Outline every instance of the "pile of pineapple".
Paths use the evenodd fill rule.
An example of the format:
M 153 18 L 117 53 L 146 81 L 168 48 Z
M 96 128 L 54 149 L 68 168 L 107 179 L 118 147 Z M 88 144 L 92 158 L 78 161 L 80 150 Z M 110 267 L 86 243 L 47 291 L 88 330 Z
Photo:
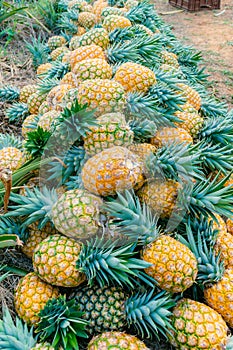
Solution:
M 0 234 L 17 234 L 23 245 L 19 249 L 32 261 L 33 271 L 22 277 L 15 291 L 14 302 L 17 317 L 14 321 L 7 307 L 3 311 L 3 318 L 0 322 L 0 349 L 23 350 L 41 349 L 46 350 L 60 349 L 67 350 L 78 349 L 80 342 L 87 350 L 150 349 L 151 344 L 168 340 L 173 347 L 179 349 L 233 349 L 230 329 L 233 325 L 233 176 L 233 114 L 223 102 L 219 102 L 206 91 L 206 74 L 198 66 L 202 56 L 190 47 L 185 47 L 175 38 L 170 29 L 156 13 L 153 5 L 146 1 L 130 0 L 97 0 L 92 3 L 82 0 L 55 0 L 56 9 L 63 31 L 49 38 L 46 44 L 34 49 L 34 54 L 47 59 L 37 67 L 36 83 L 20 88 L 5 85 L 0 88 L 0 101 L 11 103 L 5 114 L 9 121 L 21 123 L 21 137 L 0 134 L 0 170 L 13 173 L 10 199 L 5 197 L 5 214 L 0 217 Z M 3 198 L 5 193 L 3 184 L 0 190 Z

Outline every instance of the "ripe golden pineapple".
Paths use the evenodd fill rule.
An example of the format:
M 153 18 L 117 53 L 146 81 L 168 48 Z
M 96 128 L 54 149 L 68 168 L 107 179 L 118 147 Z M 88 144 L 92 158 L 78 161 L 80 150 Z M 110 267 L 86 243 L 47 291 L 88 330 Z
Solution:
M 147 92 L 150 87 L 156 83 L 156 80 L 154 72 L 148 68 L 136 63 L 130 62 L 126 62 L 119 66 L 114 77 L 114 80 L 118 81 L 124 88 L 126 92 L 140 92 L 144 93 Z
M 228 218 L 226 222 L 227 230 L 232 236 L 233 234 L 233 220 L 229 218 Z
M 88 131 L 83 139 L 84 141 L 84 147 L 88 155 L 94 156 L 93 155 L 113 146 L 122 146 L 126 147 L 130 145 L 133 141 L 133 133 L 130 128 L 125 119 L 124 115 L 120 113 L 110 113 L 101 116 L 96 119 L 97 125 L 90 127 L 90 131 Z
M 192 137 L 185 129 L 179 128 L 167 127 L 163 127 L 158 130 L 153 138 L 151 138 L 151 144 L 152 144 L 159 147 L 165 146 L 167 144 L 182 143 L 192 143 L 193 141 Z
M 38 127 L 40 127 L 44 130 L 50 131 L 53 123 L 60 114 L 59 112 L 55 110 L 50 110 L 52 111 L 47 112 L 41 116 L 38 122 Z
M 233 269 L 232 267 L 225 270 L 224 274 L 221 280 L 208 286 L 208 284 L 204 290 L 204 296 L 206 303 L 220 314 L 230 327 L 233 327 L 233 310 L 232 306 L 233 294 Z
M 187 102 L 193 106 L 197 111 L 200 109 L 201 105 L 201 98 L 198 92 L 194 90 L 194 89 L 187 85 L 182 83 L 178 83 L 177 86 L 182 90 L 178 93 L 180 94 L 185 98 Z
M 28 227 L 28 235 L 21 249 L 21 250 L 28 258 L 32 259 L 33 255 L 34 252 L 38 244 L 48 237 L 48 236 L 56 234 L 57 232 L 49 221 L 42 229 L 38 229 L 38 223 L 36 222 L 31 224 Z
M 38 75 L 40 75 L 44 73 L 48 72 L 48 70 L 52 68 L 52 64 L 48 62 L 49 63 L 45 63 L 38 66 L 36 73 Z
M 135 350 L 149 350 L 144 343 L 134 336 L 121 332 L 117 332 L 111 331 L 113 332 L 106 332 L 96 336 L 92 338 L 90 342 L 88 344 L 87 350 L 108 350 L 116 348 L 116 349 Z
M 178 301 L 177 304 L 173 310 L 173 315 L 171 318 L 173 328 L 168 335 L 170 341 L 173 346 L 178 349 L 211 349 L 220 350 L 226 347 L 228 335 L 228 328 L 221 315 L 206 305 L 202 303 L 186 298 Z
M 71 52 L 73 51 L 68 50 L 70 51 L 65 52 L 62 57 L 61 61 L 63 62 L 61 63 L 68 63 L 70 67 L 70 60 Z
M 193 111 L 194 112 L 177 111 L 173 114 L 176 116 L 181 120 L 182 120 L 182 123 L 176 123 L 176 124 L 178 128 L 180 127 L 185 130 L 188 131 L 193 138 L 197 137 L 197 136 L 202 128 L 204 123 L 204 118 L 200 116 L 196 110 L 194 108 Z
M 147 143 L 133 143 L 127 147 L 129 150 L 138 156 L 143 169 L 143 173 L 145 176 L 149 176 L 148 172 L 146 168 L 145 163 L 147 158 L 151 153 L 155 153 L 157 149 L 154 145 Z
M 27 103 L 27 101 L 29 97 L 30 96 L 34 93 L 35 93 L 37 89 L 37 85 L 28 84 L 30 85 L 26 85 L 21 88 L 20 91 L 19 101 L 22 102 Z
M 25 118 L 25 119 L 22 124 L 22 131 L 21 129 L 22 137 L 26 139 L 27 133 L 32 131 L 31 125 L 33 124 L 31 123 L 35 123 L 36 126 L 37 122 L 36 124 L 37 115 L 36 114 L 32 114 Z
M 108 47 L 109 43 L 109 36 L 107 31 L 103 28 L 93 28 L 84 34 L 80 37 L 78 42 L 78 46 L 85 46 L 93 44 L 97 45 L 105 49 Z
M 70 59 L 71 71 L 77 63 L 83 60 L 88 59 L 98 58 L 105 59 L 105 55 L 103 50 L 101 47 L 94 44 L 90 44 L 92 45 L 82 46 L 73 51 L 70 56 Z
M 97 20 L 97 18 L 95 14 L 90 12 L 80 12 L 78 18 L 78 24 L 82 27 L 90 29 L 91 28 L 96 24 Z
M 65 84 L 71 85 L 74 89 L 75 88 L 79 85 L 78 84 L 75 74 L 73 72 L 69 72 L 64 75 L 64 76 L 60 81 L 60 85 Z
M 83 7 L 85 7 L 88 3 L 86 1 L 82 0 L 72 0 L 68 2 L 68 8 L 70 9 L 74 9 L 82 11 Z
M 66 39 L 62 36 L 54 36 L 50 37 L 47 43 L 49 48 L 50 48 L 51 51 L 55 50 L 57 48 L 65 45 L 66 43 Z
M 34 252 L 33 259 L 33 264 L 34 270 L 40 277 L 44 281 L 52 285 L 58 286 L 69 287 L 74 287 L 79 285 L 85 281 L 86 277 L 84 273 L 79 272 L 76 266 L 76 262 L 82 246 L 81 244 L 73 239 L 58 234 L 56 235 L 52 235 L 48 237 L 40 243 L 37 246 Z
M 64 54 L 69 52 L 69 49 L 65 46 L 61 46 L 55 49 L 50 53 L 50 57 L 51 57 L 53 61 L 57 60 L 57 58 L 63 54 L 64 56 Z
M 48 94 L 46 100 L 47 103 L 50 108 L 51 109 L 58 110 L 58 111 L 62 110 L 61 102 L 66 93 L 73 88 L 73 86 L 69 84 L 60 84 L 51 89 L 51 90 Z
M 47 101 L 45 100 L 40 106 L 38 111 L 38 115 L 42 115 L 51 110 L 51 106 L 49 106 Z
M 97 0 L 93 5 L 93 13 L 95 13 L 97 18 L 98 23 L 101 19 L 101 14 L 104 8 L 109 7 L 108 2 L 101 0 Z
M 88 191 L 101 196 L 105 196 L 114 194 L 118 191 L 122 191 L 126 189 L 130 189 L 141 183 L 143 179 L 142 174 L 142 169 L 138 157 L 126 148 L 118 146 L 114 146 L 99 153 L 87 160 L 82 169 L 82 179 L 84 186 Z
M 47 283 L 43 281 L 33 272 L 32 272 L 21 278 L 16 288 L 14 299 L 15 309 L 19 317 L 23 319 L 27 323 L 30 325 L 37 325 L 39 318 L 38 314 L 45 306 L 48 300 L 59 297 L 59 291 L 57 287 L 52 286 Z
M 93 58 L 95 59 L 89 59 L 83 60 L 75 65 L 72 71 L 75 75 L 75 77 L 78 83 L 85 80 L 90 79 L 111 79 L 112 77 L 112 67 L 108 64 L 106 60 L 98 58 Z
M 122 8 L 112 7 L 106 7 L 102 10 L 101 15 L 101 20 L 103 21 L 105 17 L 106 17 L 110 15 L 121 15 L 119 16 L 123 15 L 124 11 L 123 12 Z
M 183 244 L 168 235 L 162 235 L 153 242 L 145 246 L 142 253 L 142 259 L 152 264 L 152 266 L 144 270 L 146 273 L 151 276 L 157 281 L 160 288 L 172 293 L 178 293 L 183 292 L 192 285 L 195 281 L 198 271 L 196 258 L 189 248 L 188 248 Z
M 161 56 L 163 65 L 164 64 L 165 64 L 173 66 L 176 68 L 179 68 L 179 63 L 177 59 L 177 55 L 171 52 L 169 52 L 165 50 L 163 52 L 162 50 L 160 54 Z
M 0 160 L 1 168 L 7 168 L 11 170 L 13 172 L 18 169 L 22 166 L 26 159 L 25 156 L 21 150 L 15 147 L 5 147 L 1 149 L 0 150 Z
M 105 17 L 102 26 L 103 24 L 103 28 L 107 30 L 108 32 L 112 32 L 115 29 L 130 27 L 132 25 L 130 21 L 130 20 L 125 17 L 117 15 L 110 15 L 106 17 Z
M 113 80 L 105 79 L 95 79 L 91 80 L 87 80 L 79 84 L 78 102 L 82 105 L 88 104 L 91 109 L 96 109 L 96 115 L 98 116 L 105 113 L 118 112 L 122 112 L 125 104 L 125 96 L 124 89 L 121 84 Z
M 225 267 L 230 268 L 228 267 L 233 267 L 233 237 L 230 233 L 226 232 L 220 230 L 217 236 L 215 247 L 216 253 L 221 252 L 221 256 L 223 260 L 224 264 Z
M 36 92 L 29 96 L 28 100 L 27 101 L 28 107 L 30 114 L 38 114 L 39 109 L 40 105 L 44 102 L 46 98 L 46 94 L 43 94 L 37 91 Z
M 176 201 L 178 194 L 178 189 L 180 188 L 180 184 L 176 181 L 172 180 L 155 179 L 150 181 L 142 186 L 137 193 L 138 196 L 141 202 L 146 204 L 150 207 L 153 212 L 160 214 L 161 218 L 169 218 L 174 210 L 176 205 Z

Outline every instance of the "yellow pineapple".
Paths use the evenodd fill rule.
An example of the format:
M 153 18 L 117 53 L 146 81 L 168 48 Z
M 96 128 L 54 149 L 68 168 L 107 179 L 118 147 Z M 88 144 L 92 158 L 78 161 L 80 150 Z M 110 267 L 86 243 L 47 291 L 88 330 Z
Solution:
M 173 66 L 176 68 L 179 68 L 179 63 L 177 59 L 177 55 L 171 52 L 169 52 L 165 50 L 166 51 L 161 51 L 160 55 L 161 55 L 163 65 L 164 64 L 165 64 Z
M 142 259 L 152 264 L 152 266 L 146 269 L 145 272 L 156 280 L 160 288 L 173 293 L 178 293 L 183 292 L 191 286 L 192 286 L 195 281 L 198 272 L 197 263 L 195 256 L 188 247 L 168 235 L 162 235 L 151 243 L 145 246 L 142 253 Z
M 49 39 L 47 44 L 51 51 L 55 50 L 57 48 L 65 45 L 66 43 L 66 39 L 62 36 L 51 36 Z
M 68 2 L 68 8 L 70 9 L 74 9 L 82 11 L 83 7 L 87 6 L 89 4 L 85 1 L 83 0 L 72 0 Z
M 130 27 L 132 25 L 130 21 L 130 20 L 125 17 L 117 15 L 110 15 L 106 17 L 105 17 L 102 26 L 103 24 L 103 28 L 107 30 L 107 32 L 111 32 L 115 29 Z
M 52 68 L 52 64 L 48 62 L 49 63 L 45 63 L 38 66 L 37 71 L 36 70 L 37 75 L 40 75 L 45 73 L 49 71 L 48 70 Z
M 89 59 L 83 60 L 75 65 L 72 71 L 75 75 L 75 77 L 78 83 L 85 80 L 90 79 L 111 79 L 112 77 L 112 67 L 108 64 L 106 60 L 98 58 L 93 58 L 95 59 Z
M 181 185 L 177 182 L 173 180 L 168 180 L 157 179 L 149 181 L 145 184 L 138 190 L 137 194 L 141 202 L 147 204 L 151 209 L 155 213 L 160 214 L 161 218 L 169 218 L 176 206 L 176 200 L 178 195 L 178 191 Z
M 45 113 L 50 111 L 51 110 L 51 106 L 49 106 L 47 101 L 45 100 L 40 106 L 38 110 L 38 115 L 43 115 Z
M 96 23 L 97 22 L 97 18 L 95 14 L 90 12 L 80 12 L 78 18 L 78 24 L 82 27 L 89 29 L 93 27 Z
M 30 325 L 34 325 L 36 326 L 40 318 L 39 318 L 38 314 L 45 306 L 48 300 L 59 297 L 59 291 L 57 287 L 52 286 L 47 283 L 42 281 L 33 271 L 22 278 L 19 282 L 16 288 L 14 299 L 15 309 L 19 317 L 23 320 Z
M 233 235 L 233 220 L 229 218 L 228 218 L 226 222 L 227 229 L 228 233 L 231 233 L 229 234 Z
M 200 109 L 201 105 L 201 98 L 198 92 L 194 90 L 194 89 L 187 85 L 182 83 L 178 83 L 177 86 L 182 90 L 178 93 L 180 94 L 185 98 L 187 102 L 193 106 L 197 111 Z
M 93 28 L 84 34 L 80 37 L 78 42 L 78 46 L 85 46 L 93 44 L 97 45 L 105 49 L 108 47 L 109 43 L 109 36 L 107 31 L 103 28 Z
M 21 128 L 22 137 L 26 138 L 28 132 L 29 132 L 33 131 L 32 126 L 32 124 L 35 124 L 35 128 L 37 124 L 36 118 L 37 120 L 37 116 L 36 114 L 32 114 L 25 118 L 25 119 L 22 124 L 22 130 Z
M 114 146 L 101 152 L 90 158 L 87 161 L 84 165 L 82 171 L 82 179 L 85 189 L 93 193 L 101 196 L 105 196 L 114 194 L 118 191 L 134 188 L 138 184 L 143 181 L 142 170 L 138 157 L 126 148 L 118 146 Z
M 65 63 L 69 64 L 70 67 L 70 63 L 71 51 L 73 49 L 68 50 L 70 51 L 65 52 L 63 56 L 61 61 L 63 62 L 61 63 Z
M 64 56 L 64 54 L 69 52 L 69 49 L 65 46 L 61 46 L 53 50 L 50 54 L 51 57 L 53 61 L 57 60 L 57 58 L 63 54 Z
M 69 84 L 60 84 L 51 89 L 51 90 L 48 94 L 46 100 L 47 103 L 50 108 L 50 109 L 54 109 L 59 111 L 62 110 L 61 102 L 66 93 L 73 88 L 73 86 Z
M 106 332 L 96 336 L 92 338 L 90 342 L 88 344 L 87 350 L 108 350 L 116 348 L 116 349 L 135 350 L 149 350 L 144 343 L 134 336 L 121 332 L 111 331 L 113 332 Z
M 148 172 L 146 168 L 145 163 L 147 158 L 151 153 L 155 153 L 157 149 L 154 145 L 147 143 L 134 143 L 130 145 L 129 144 L 128 149 L 139 157 L 143 169 L 143 173 L 145 176 L 149 176 Z
M 153 138 L 151 138 L 151 144 L 161 147 L 167 145 L 167 144 L 182 143 L 192 143 L 193 141 L 192 137 L 185 129 L 178 127 L 180 128 L 167 127 L 163 127 L 158 130 Z
M 233 327 L 233 310 L 232 306 L 233 294 L 233 269 L 232 267 L 225 270 L 224 274 L 221 280 L 215 283 L 206 286 L 204 290 L 204 296 L 206 303 L 220 314 L 230 327 Z
M 30 114 L 38 114 L 39 109 L 40 105 L 44 102 L 46 98 L 46 94 L 43 94 L 37 91 L 31 95 L 30 96 L 27 101 L 28 107 Z
M 29 97 L 30 96 L 34 93 L 35 93 L 37 89 L 37 85 L 34 85 L 31 84 L 23 86 L 20 90 L 20 94 L 19 101 L 22 102 L 27 103 L 27 101 Z
M 191 113 L 182 111 L 177 111 L 173 114 L 183 121 L 180 123 L 181 122 L 176 123 L 176 124 L 178 128 L 180 127 L 185 130 L 188 131 L 193 138 L 197 137 L 197 136 L 202 128 L 204 123 L 204 118 L 200 116 L 196 110 L 193 110 L 195 111 Z
M 76 267 L 76 263 L 77 259 L 83 245 L 73 239 L 57 234 L 48 237 L 40 243 L 36 248 L 34 252 L 33 259 L 33 265 L 35 272 L 39 274 L 40 278 L 46 282 L 52 285 L 67 287 L 74 287 L 79 285 L 84 282 L 86 278 L 84 273 L 78 271 Z
M 15 147 L 5 147 L 1 149 L 0 150 L 0 160 L 1 168 L 6 168 L 10 169 L 13 172 L 18 169 L 22 166 L 26 159 L 26 158 L 23 152 L 19 149 Z
M 105 55 L 103 50 L 101 47 L 94 44 L 90 44 L 92 45 L 82 46 L 73 51 L 70 56 L 70 60 L 71 70 L 73 69 L 76 64 L 83 60 L 88 59 L 92 59 L 96 58 L 105 59 Z
M 69 72 L 64 75 L 64 76 L 60 81 L 60 85 L 65 84 L 71 85 L 74 89 L 75 88 L 78 86 L 78 82 L 74 73 L 73 72 Z
M 97 125 L 95 126 L 91 126 L 83 139 L 84 141 L 84 147 L 88 155 L 93 155 L 113 146 L 122 146 L 127 147 L 132 143 L 133 139 L 133 133 L 130 128 L 128 124 L 126 123 L 125 116 L 119 113 L 110 113 L 101 116 L 96 119 Z
M 41 116 L 40 117 L 37 125 L 43 129 L 44 130 L 50 131 L 53 123 L 60 114 L 59 112 L 55 110 L 50 110 L 52 111 L 47 112 Z
M 156 80 L 154 72 L 148 68 L 136 63 L 130 62 L 126 62 L 119 66 L 114 77 L 114 80 L 118 81 L 124 88 L 126 92 L 139 92 L 143 93 L 147 92 L 150 87 L 156 83 Z
M 179 300 L 173 310 L 173 314 L 171 318 L 173 328 L 168 335 L 170 341 L 173 346 L 178 349 L 199 349 L 220 350 L 226 347 L 228 336 L 228 328 L 221 315 L 206 305 L 202 303 L 186 298 Z
M 101 0 L 97 0 L 93 5 L 93 13 L 97 14 L 96 15 L 96 16 L 98 23 L 101 19 L 101 14 L 104 8 L 109 7 L 108 2 Z
M 92 109 L 96 109 L 96 116 L 106 113 L 117 112 L 122 112 L 126 101 L 125 96 L 124 89 L 121 84 L 113 80 L 105 79 L 95 79 L 91 80 L 87 80 L 79 84 L 79 88 L 78 97 L 78 102 L 82 105 L 87 104 Z

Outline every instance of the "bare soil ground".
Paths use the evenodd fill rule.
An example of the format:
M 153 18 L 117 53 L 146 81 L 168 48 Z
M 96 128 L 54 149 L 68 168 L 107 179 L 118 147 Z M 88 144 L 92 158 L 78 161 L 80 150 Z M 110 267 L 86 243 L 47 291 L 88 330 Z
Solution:
M 175 13 L 179 9 L 169 4 L 167 0 L 155 0 L 155 6 L 158 12 L 162 17 L 164 21 L 172 26 L 174 34 L 185 44 L 194 46 L 197 50 L 201 51 L 203 56 L 203 64 L 206 68 L 206 72 L 210 74 L 209 81 L 209 88 L 216 97 L 227 102 L 232 109 L 233 105 L 233 0 L 221 0 L 221 9 L 217 10 L 211 10 L 207 8 L 203 8 L 197 12 L 190 12 L 186 11 Z

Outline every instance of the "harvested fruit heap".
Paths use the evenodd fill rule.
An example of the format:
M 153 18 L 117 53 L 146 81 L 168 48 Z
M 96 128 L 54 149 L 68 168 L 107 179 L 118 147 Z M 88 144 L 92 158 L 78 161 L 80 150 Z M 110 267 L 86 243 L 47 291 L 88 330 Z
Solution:
M 41 349 L 78 349 L 78 342 L 85 349 L 93 350 L 118 349 L 150 349 L 152 343 L 168 340 L 173 347 L 179 349 L 232 349 L 230 330 L 233 326 L 233 226 L 232 219 L 233 197 L 232 175 L 233 163 L 233 114 L 224 103 L 216 101 L 205 89 L 206 75 L 198 66 L 202 56 L 191 48 L 182 46 L 156 13 L 153 5 L 145 1 L 131 0 L 110 1 L 98 0 L 92 3 L 80 0 L 60 0 L 53 3 L 62 32 L 49 38 L 48 43 L 30 47 L 34 62 L 39 62 L 35 84 L 20 88 L 5 86 L 0 87 L 0 100 L 13 104 L 5 112 L 10 122 L 22 121 L 22 138 L 0 134 L 1 194 L 6 213 L 0 217 L 0 244 L 10 245 L 6 237 L 17 235 L 22 253 L 32 260 L 33 269 L 21 279 L 15 291 L 14 302 L 17 318 L 15 322 L 7 308 L 3 309 L 3 318 L 0 322 L 0 349 Z M 9 206 L 8 193 L 12 184 Z

